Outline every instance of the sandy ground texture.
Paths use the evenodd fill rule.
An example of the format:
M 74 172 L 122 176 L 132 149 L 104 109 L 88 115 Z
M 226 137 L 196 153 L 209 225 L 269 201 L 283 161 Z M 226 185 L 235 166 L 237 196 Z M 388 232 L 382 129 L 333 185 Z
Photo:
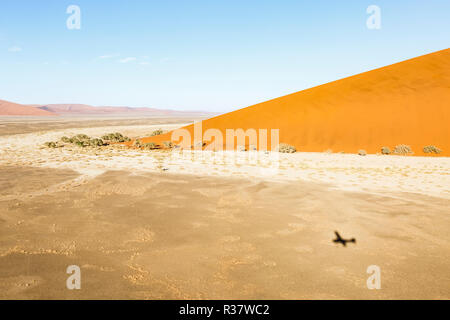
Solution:
M 24 134 L 0 136 L 0 298 L 83 299 L 104 298 L 169 299 L 199 298 L 204 299 L 290 299 L 329 298 L 371 299 L 388 298 L 425 299 L 450 298 L 450 192 L 450 159 L 443 157 L 437 158 L 315 153 L 283 154 L 278 158 L 271 154 L 257 153 L 256 161 L 249 159 L 249 152 L 235 152 L 227 159 L 225 154 L 131 150 L 115 146 L 98 149 L 71 147 L 51 149 L 41 147 L 44 142 L 80 133 L 96 136 L 118 131 L 133 137 L 144 136 L 158 128 L 167 130 L 186 124 L 180 120 L 175 124 L 121 124 L 78 128 L 73 124 L 30 132 L 25 125 Z M 380 291 L 366 289 L 367 269 L 370 264 L 380 266 L 382 279 Z M 67 290 L 68 265 L 79 265 L 82 273 L 82 290 Z M 355 237 L 358 243 L 345 247 L 332 243 L 334 229 L 347 238 Z

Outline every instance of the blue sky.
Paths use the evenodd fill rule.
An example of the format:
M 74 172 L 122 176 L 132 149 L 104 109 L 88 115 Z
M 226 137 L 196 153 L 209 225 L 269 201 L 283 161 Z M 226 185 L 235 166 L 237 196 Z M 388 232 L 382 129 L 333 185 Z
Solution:
M 372 69 L 449 47 L 450 39 L 450 0 L 374 0 L 244 1 L 206 1 L 70 0 L 0 0 L 0 99 L 23 103 L 82 103 L 96 105 L 141 106 L 187 110 L 229 111 Z M 81 30 L 70 30 L 66 28 L 67 7 L 73 4 L 81 8 Z M 371 30 L 366 27 L 367 14 L 366 9 L 371 4 L 381 8 L 381 30 Z

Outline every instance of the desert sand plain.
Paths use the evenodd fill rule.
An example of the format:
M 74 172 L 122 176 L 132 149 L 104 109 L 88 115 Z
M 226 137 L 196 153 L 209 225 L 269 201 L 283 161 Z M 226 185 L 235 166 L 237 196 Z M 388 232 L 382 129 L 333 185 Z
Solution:
M 82 133 L 92 136 L 101 136 L 110 132 L 120 132 L 131 137 L 145 136 L 156 129 L 170 130 L 191 123 L 192 119 L 72 119 L 62 118 L 30 119 L 2 117 L 0 130 L 0 299 L 96 299 L 100 298 L 163 299 L 444 299 L 450 299 L 450 158 L 316 153 L 280 154 L 276 171 L 261 171 L 261 165 L 245 162 L 221 162 L 214 158 L 175 157 L 169 152 L 160 150 L 144 151 L 117 146 L 94 149 L 74 147 L 50 149 L 43 146 L 44 142 Z M 68 290 L 66 267 L 77 264 L 81 269 L 81 290 Z M 366 268 L 374 264 L 381 268 L 381 290 L 368 290 Z M 357 242 L 346 247 L 333 243 L 334 230 L 338 230 L 345 238 L 355 237 Z M 247 152 L 235 152 L 236 157 L 243 157 Z

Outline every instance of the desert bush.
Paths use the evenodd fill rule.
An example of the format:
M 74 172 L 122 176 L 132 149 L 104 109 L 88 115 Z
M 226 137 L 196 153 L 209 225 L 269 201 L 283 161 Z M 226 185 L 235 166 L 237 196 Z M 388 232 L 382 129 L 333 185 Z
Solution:
M 391 153 L 391 151 L 389 147 L 384 146 L 384 147 L 381 148 L 381 152 L 383 155 L 387 155 Z
M 142 147 L 142 142 L 138 139 L 137 139 L 133 142 L 133 146 L 138 148 Z
M 118 143 L 130 141 L 130 138 L 121 134 L 122 133 L 117 132 L 115 133 L 110 133 L 101 137 L 104 140 L 106 140 L 110 142 L 116 142 Z
M 170 141 L 164 141 L 163 144 L 166 148 L 171 148 L 173 147 L 173 143 Z
M 84 134 L 77 134 L 77 135 L 72 138 L 74 138 L 80 141 L 90 140 L 90 137 Z
M 394 149 L 393 153 L 398 155 L 402 155 L 413 154 L 411 147 L 407 145 L 403 145 L 397 145 Z
M 366 156 L 367 154 L 367 152 L 365 150 L 361 149 L 358 151 L 358 155 L 362 156 Z
M 90 142 L 88 141 L 83 141 L 77 140 L 73 143 L 77 146 L 82 147 L 86 147 L 90 145 Z
M 279 153 L 294 153 L 296 152 L 296 148 L 295 147 L 285 143 L 280 143 L 277 149 Z
M 57 147 L 57 143 L 55 142 L 45 142 L 44 145 L 49 148 L 55 148 Z
M 426 145 L 423 149 L 424 154 L 425 153 L 430 153 L 439 154 L 443 151 L 442 150 L 435 146 L 431 145 L 427 146 Z
M 84 134 L 79 134 L 74 136 L 69 139 L 67 139 L 68 142 L 76 145 L 82 147 L 89 146 L 91 138 L 88 136 Z
M 143 149 L 148 150 L 152 150 L 157 149 L 157 145 L 155 143 L 151 142 L 149 143 L 147 143 L 143 144 Z
M 158 129 L 154 131 L 149 135 L 151 136 L 155 136 L 163 134 L 165 132 L 161 129 Z
M 68 143 L 81 147 L 87 147 L 89 146 L 94 147 L 98 147 L 108 145 L 114 142 L 123 142 L 130 141 L 129 137 L 124 136 L 120 133 L 112 133 L 105 135 L 100 138 L 92 138 L 85 134 L 78 134 L 69 138 L 66 136 L 61 137 L 60 140 L 61 142 Z
M 129 137 L 125 136 L 120 133 L 115 133 L 116 141 L 117 142 L 126 142 L 132 140 Z
M 99 146 L 103 146 L 104 144 L 103 140 L 102 139 L 94 138 L 89 141 L 89 145 L 92 146 L 96 147 Z

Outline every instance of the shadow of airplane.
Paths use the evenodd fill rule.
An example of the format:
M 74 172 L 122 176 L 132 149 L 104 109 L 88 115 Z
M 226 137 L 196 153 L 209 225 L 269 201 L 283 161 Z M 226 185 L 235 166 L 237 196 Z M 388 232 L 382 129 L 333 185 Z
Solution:
M 341 244 L 345 247 L 348 242 L 351 242 L 356 244 L 356 240 L 355 238 L 347 239 L 343 239 L 337 231 L 335 231 L 336 239 L 331 240 L 335 243 L 343 243 Z

